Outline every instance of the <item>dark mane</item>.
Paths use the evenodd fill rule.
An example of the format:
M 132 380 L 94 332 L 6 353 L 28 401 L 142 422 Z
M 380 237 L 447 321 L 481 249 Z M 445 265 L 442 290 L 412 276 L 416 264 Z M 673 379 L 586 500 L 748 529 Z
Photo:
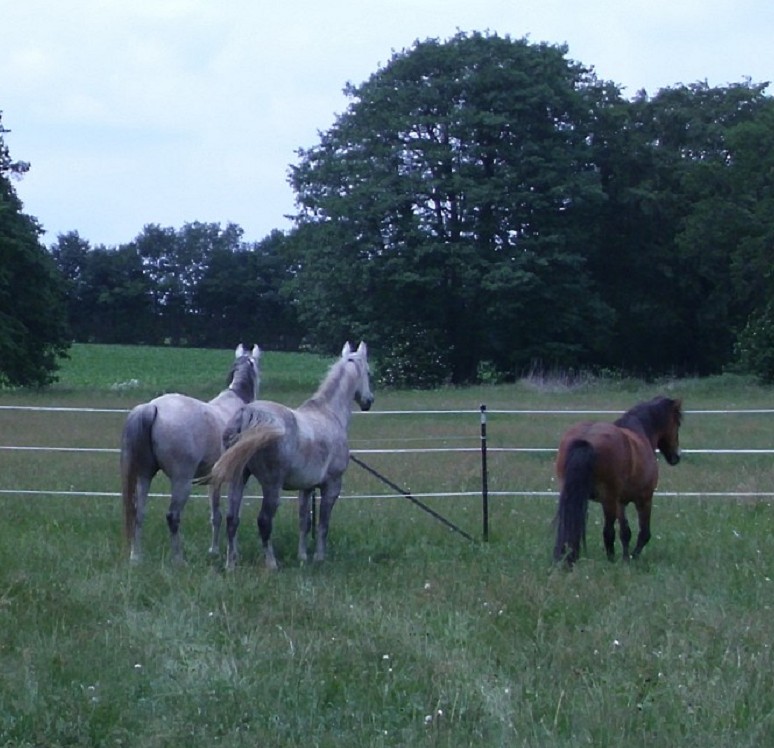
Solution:
M 658 396 L 650 400 L 637 404 L 614 422 L 616 426 L 644 432 L 650 434 L 665 429 L 671 416 L 675 418 L 679 427 L 682 422 L 682 410 L 681 401 L 662 396 Z
M 226 387 L 233 389 L 246 403 L 255 398 L 256 389 L 260 379 L 260 369 L 257 369 L 256 376 L 242 377 L 242 381 L 236 382 L 236 387 L 232 387 L 235 383 L 235 376 L 247 363 L 247 372 L 252 372 L 252 366 L 250 362 L 252 355 L 247 353 L 234 359 L 226 379 Z

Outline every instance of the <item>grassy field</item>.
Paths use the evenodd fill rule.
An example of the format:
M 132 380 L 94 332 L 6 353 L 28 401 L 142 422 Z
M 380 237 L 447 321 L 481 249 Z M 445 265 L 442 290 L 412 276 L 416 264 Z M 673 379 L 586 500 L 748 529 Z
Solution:
M 275 545 L 282 568 L 275 575 L 264 571 L 255 526 L 258 502 L 252 497 L 243 508 L 240 567 L 230 574 L 208 556 L 208 506 L 199 489 L 182 516 L 186 566 L 170 563 L 164 499 L 153 499 L 146 524 L 145 562 L 130 567 L 122 538 L 117 453 L 0 451 L 0 746 L 499 746 L 769 746 L 774 744 L 774 565 L 771 536 L 774 519 L 771 497 L 753 495 L 774 491 L 773 455 L 705 454 L 691 450 L 774 447 L 773 414 L 712 414 L 706 410 L 774 408 L 773 392 L 736 377 L 660 382 L 530 380 L 513 385 L 419 392 L 379 391 L 373 411 L 353 418 L 352 445 L 368 463 L 415 494 L 442 494 L 424 500 L 477 538 L 481 537 L 480 497 L 457 495 L 481 489 L 480 457 L 474 452 L 373 454 L 372 449 L 479 447 L 479 404 L 487 404 L 489 447 L 555 447 L 563 430 L 581 416 L 504 413 L 524 409 L 598 409 L 619 412 L 657 393 L 684 397 L 683 462 L 672 469 L 663 462 L 650 543 L 637 563 L 607 563 L 602 547 L 600 510 L 592 504 L 587 552 L 571 574 L 550 564 L 555 497 L 551 453 L 490 452 L 491 540 L 470 542 L 448 530 L 353 464 L 332 520 L 328 562 L 300 568 L 295 559 L 296 513 L 292 500 L 280 507 L 275 524 Z M 58 385 L 46 392 L 0 391 L 0 405 L 99 407 L 115 412 L 0 410 L 0 445 L 117 448 L 125 409 L 164 391 L 179 390 L 209 399 L 223 387 L 232 352 L 76 346 Z M 297 405 L 314 390 L 330 362 L 320 357 L 265 353 L 261 396 Z M 395 413 L 418 409 L 456 412 L 431 415 Z M 153 491 L 166 492 L 167 480 L 160 476 Z

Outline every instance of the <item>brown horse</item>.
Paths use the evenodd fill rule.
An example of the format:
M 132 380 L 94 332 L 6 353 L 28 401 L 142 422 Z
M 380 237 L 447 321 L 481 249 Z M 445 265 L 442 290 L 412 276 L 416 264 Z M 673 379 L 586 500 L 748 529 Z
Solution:
M 614 559 L 615 523 L 618 519 L 624 559 L 629 559 L 629 545 L 632 533 L 625 515 L 625 506 L 632 501 L 637 509 L 639 521 L 639 534 L 632 556 L 636 558 L 650 539 L 650 519 L 653 495 L 658 479 L 658 465 L 655 454 L 657 448 L 671 466 L 680 461 L 678 433 L 682 418 L 681 401 L 664 397 L 657 397 L 649 401 L 636 405 L 613 423 L 601 422 L 581 422 L 567 430 L 561 440 L 556 461 L 556 472 L 561 484 L 556 522 L 557 530 L 554 559 L 572 565 L 578 558 L 581 543 L 585 541 L 588 500 L 594 500 L 602 505 L 604 516 L 603 540 L 608 559 Z

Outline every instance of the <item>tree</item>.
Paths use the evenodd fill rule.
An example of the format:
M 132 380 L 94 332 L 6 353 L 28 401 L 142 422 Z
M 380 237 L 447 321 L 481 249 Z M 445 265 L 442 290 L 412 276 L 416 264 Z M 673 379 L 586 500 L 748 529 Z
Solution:
M 299 152 L 301 163 L 292 169 L 291 183 L 297 194 L 299 228 L 291 242 L 296 272 L 293 284 L 302 321 L 309 326 L 312 342 L 327 347 L 336 328 L 349 328 L 369 338 L 398 371 L 406 371 L 407 342 L 423 329 L 421 356 L 437 365 L 437 377 L 459 383 L 475 380 L 479 366 L 488 361 L 505 376 L 513 376 L 537 357 L 556 364 L 588 362 L 603 347 L 613 314 L 600 297 L 585 260 L 590 220 L 603 197 L 587 138 L 595 110 L 619 94 L 611 85 L 599 83 L 589 71 L 565 59 L 566 48 L 483 34 L 459 34 L 445 44 L 431 39 L 393 56 L 389 64 L 358 88 L 345 89 L 352 103 L 316 147 Z
M 28 163 L 12 161 L 2 135 L 8 131 L 3 128 L 0 111 L 0 385 L 41 387 L 55 381 L 60 358 L 66 355 L 69 343 L 64 285 L 51 258 L 39 241 L 42 231 L 36 219 L 23 213 L 23 206 L 14 189 L 11 179 L 21 177 L 29 168 Z
M 717 89 L 699 83 L 661 91 L 651 99 L 641 92 L 633 101 L 604 110 L 595 138 L 595 161 L 599 167 L 606 198 L 599 220 L 595 252 L 590 257 L 591 268 L 606 301 L 618 311 L 614 334 L 602 362 L 606 365 L 649 374 L 666 372 L 704 374 L 719 371 L 731 358 L 735 336 L 747 313 L 739 290 L 735 290 L 732 263 L 752 224 L 742 206 L 750 201 L 750 191 L 741 179 L 734 182 L 735 163 L 742 156 L 733 131 L 755 121 L 768 101 L 763 94 L 765 86 L 746 83 Z
M 118 248 L 92 247 L 76 232 L 60 235 L 50 251 L 66 283 L 69 306 L 69 322 L 75 340 L 82 342 L 139 344 L 137 343 L 159 343 L 159 324 L 153 313 L 151 282 L 144 272 L 142 260 L 135 247 L 129 245 Z
M 130 244 L 142 259 L 144 271 L 153 288 L 153 311 L 168 342 L 175 344 L 191 344 L 198 338 L 200 324 L 194 299 L 197 287 L 205 273 L 211 254 L 221 249 L 231 252 L 240 251 L 242 229 L 235 224 L 228 224 L 224 230 L 219 224 L 186 223 L 180 231 L 151 224 L 144 227 L 143 232 Z
M 210 254 L 193 296 L 193 302 L 197 316 L 197 340 L 204 345 L 223 345 L 225 341 L 257 342 L 262 347 L 278 350 L 296 349 L 300 339 L 300 332 L 291 301 L 282 295 L 281 287 L 287 273 L 281 251 L 286 238 L 277 230 L 262 241 L 249 245 L 242 245 L 237 249 L 226 247 L 215 248 Z

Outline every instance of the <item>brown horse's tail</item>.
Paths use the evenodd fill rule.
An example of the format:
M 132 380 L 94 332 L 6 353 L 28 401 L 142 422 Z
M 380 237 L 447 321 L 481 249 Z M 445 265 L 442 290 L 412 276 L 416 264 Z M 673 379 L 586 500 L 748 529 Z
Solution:
M 134 408 L 127 417 L 122 434 L 120 459 L 121 463 L 122 500 L 124 511 L 124 530 L 127 541 L 131 543 L 134 537 L 137 515 L 136 497 L 137 487 L 137 480 L 141 470 L 147 473 L 152 471 L 155 463 L 151 438 L 151 429 L 157 414 L 157 406 L 147 403 Z
M 233 481 L 242 474 L 250 459 L 257 451 L 281 438 L 285 432 L 285 428 L 279 423 L 263 423 L 241 432 L 232 444 L 215 463 L 207 480 L 216 491 L 225 482 Z
M 586 526 L 588 503 L 592 495 L 594 480 L 595 450 L 591 443 L 581 438 L 569 444 L 565 459 L 563 481 L 556 518 L 557 534 L 553 558 L 557 561 L 565 560 L 570 565 L 578 559 L 581 544 L 585 545 Z

